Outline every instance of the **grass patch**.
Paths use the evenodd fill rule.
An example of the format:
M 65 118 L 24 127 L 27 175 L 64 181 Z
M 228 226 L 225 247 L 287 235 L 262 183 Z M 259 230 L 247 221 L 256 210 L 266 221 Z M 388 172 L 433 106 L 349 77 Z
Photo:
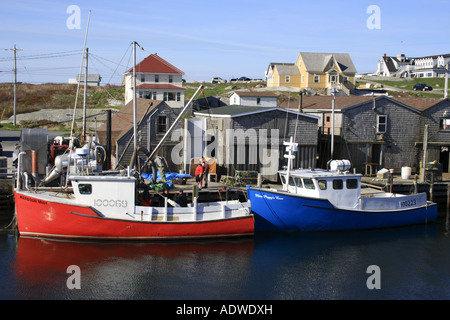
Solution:
M 61 84 L 49 83 L 37 85 L 29 84 L 17 84 L 17 101 L 16 114 L 27 113 L 45 108 L 58 109 L 73 109 L 74 107 L 77 89 L 77 84 Z M 107 85 L 103 87 L 88 87 L 87 94 L 87 101 L 86 103 L 88 108 L 109 108 L 108 103 L 108 99 L 114 99 L 124 101 L 124 87 L 120 86 L 115 86 Z M 2 83 L 0 86 L 0 120 L 5 120 L 13 115 L 14 96 L 12 83 Z M 83 86 L 80 86 L 80 90 L 78 98 L 78 105 L 82 107 L 83 101 Z

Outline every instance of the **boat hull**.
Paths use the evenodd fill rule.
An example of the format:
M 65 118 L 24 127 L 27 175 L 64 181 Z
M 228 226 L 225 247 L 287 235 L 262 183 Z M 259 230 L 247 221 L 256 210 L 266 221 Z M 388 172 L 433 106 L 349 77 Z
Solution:
M 15 201 L 19 235 L 34 237 L 65 238 L 77 239 L 84 238 L 88 239 L 143 240 L 198 238 L 209 238 L 243 236 L 249 236 L 254 234 L 254 220 L 253 215 L 231 218 L 214 220 L 186 222 L 172 221 L 142 221 L 106 218 L 88 206 L 71 205 L 59 202 L 46 201 L 29 193 L 25 194 L 15 190 Z
M 369 229 L 391 227 L 425 223 L 436 220 L 437 216 L 437 205 L 430 202 L 423 206 L 401 210 L 386 210 L 380 211 L 370 210 L 347 210 L 335 208 L 328 200 L 309 198 L 291 194 L 284 192 L 267 189 L 248 187 L 248 199 L 250 200 L 252 212 L 255 217 L 255 231 L 328 231 Z

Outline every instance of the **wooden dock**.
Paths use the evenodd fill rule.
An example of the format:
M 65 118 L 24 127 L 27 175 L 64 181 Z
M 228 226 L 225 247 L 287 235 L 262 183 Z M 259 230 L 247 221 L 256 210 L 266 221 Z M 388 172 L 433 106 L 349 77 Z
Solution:
M 381 178 L 363 176 L 361 179 L 361 183 L 366 187 L 382 191 L 402 194 L 425 193 L 427 194 L 427 200 L 437 203 L 440 209 L 439 211 L 441 215 L 445 215 L 444 209 L 450 210 L 450 179 L 444 176 L 442 180 L 431 182 L 419 182 L 414 176 L 410 179 L 403 179 L 399 176 L 394 175 L 391 183 L 389 179 L 379 179 Z

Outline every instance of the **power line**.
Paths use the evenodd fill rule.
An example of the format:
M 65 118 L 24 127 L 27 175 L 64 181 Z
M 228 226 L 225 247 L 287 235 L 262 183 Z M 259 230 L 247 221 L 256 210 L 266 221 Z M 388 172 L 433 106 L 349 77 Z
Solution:
M 70 56 L 79 54 L 80 50 L 72 50 L 74 51 L 69 51 L 59 52 L 44 54 L 38 54 L 34 55 L 22 56 L 18 57 L 17 60 L 30 60 L 39 59 L 56 58 Z M 0 58 L 0 62 L 10 61 L 15 60 L 12 58 Z M 7 50 L 14 50 L 12 49 L 4 49 Z

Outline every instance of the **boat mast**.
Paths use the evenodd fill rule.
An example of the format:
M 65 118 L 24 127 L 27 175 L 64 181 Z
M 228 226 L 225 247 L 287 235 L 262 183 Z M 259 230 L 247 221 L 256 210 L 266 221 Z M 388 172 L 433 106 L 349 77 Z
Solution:
M 89 26 L 91 11 L 89 11 L 87 26 L 85 36 L 84 42 L 83 51 L 80 68 L 80 77 L 77 78 L 77 93 L 76 93 L 74 109 L 73 114 L 71 129 L 70 138 L 70 144 L 74 145 L 73 144 L 73 140 L 74 128 L 76 113 L 76 108 L 77 106 L 79 89 L 83 65 L 85 51 L 86 49 L 86 44 Z
M 134 145 L 134 151 L 138 150 L 137 149 L 137 110 L 136 89 L 136 46 L 137 42 L 133 40 L 133 125 Z M 135 168 L 136 164 L 134 164 Z
M 334 129 L 335 123 L 334 125 L 335 119 L 334 120 L 335 114 L 335 97 L 337 92 L 335 87 L 332 92 L 333 97 L 332 104 L 331 131 L 331 151 L 330 149 L 331 155 L 331 159 L 329 160 L 333 160 L 334 158 Z
M 87 87 L 88 67 L 88 48 L 86 48 L 85 55 L 85 62 L 86 60 L 85 68 L 84 87 L 84 91 L 83 110 L 83 127 L 82 136 L 83 142 L 86 141 L 86 114 L 87 94 Z M 77 79 L 80 81 L 82 79 Z M 80 77 L 81 78 L 81 74 Z

